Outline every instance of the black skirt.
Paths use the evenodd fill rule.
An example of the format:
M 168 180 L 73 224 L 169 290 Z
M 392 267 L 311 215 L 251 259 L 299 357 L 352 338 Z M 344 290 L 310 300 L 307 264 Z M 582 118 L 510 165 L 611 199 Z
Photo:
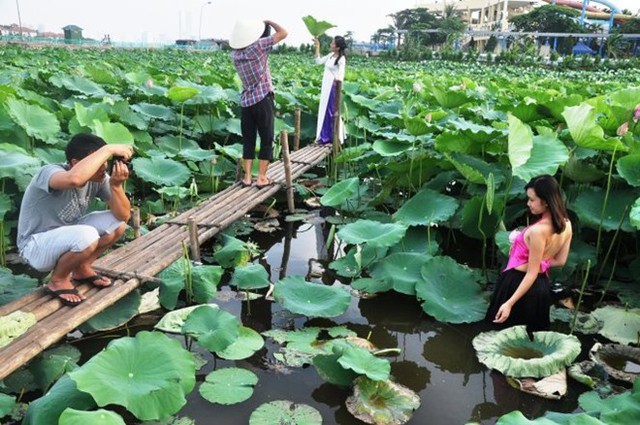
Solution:
M 539 274 L 525 295 L 518 300 L 512 308 L 509 318 L 503 323 L 497 325 L 504 328 L 516 325 L 526 325 L 528 334 L 531 336 L 531 332 L 548 330 L 550 325 L 550 307 L 552 302 L 549 279 L 546 274 Z M 509 299 L 514 293 L 522 281 L 526 273 L 515 269 L 511 269 L 502 273 L 499 278 L 494 291 L 492 295 L 490 304 L 485 319 L 492 323 L 501 305 Z

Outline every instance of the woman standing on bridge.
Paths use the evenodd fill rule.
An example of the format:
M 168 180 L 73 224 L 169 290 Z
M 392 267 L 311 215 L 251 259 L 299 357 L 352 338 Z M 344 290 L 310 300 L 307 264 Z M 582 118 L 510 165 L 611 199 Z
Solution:
M 334 117 L 337 112 L 335 103 L 336 89 L 336 81 L 342 82 L 344 78 L 346 63 L 345 51 L 347 46 L 344 37 L 340 36 L 335 36 L 331 42 L 330 47 L 330 52 L 327 56 L 320 57 L 320 44 L 318 38 L 314 38 L 315 56 L 315 60 L 316 64 L 324 64 L 324 73 L 322 83 L 320 100 L 318 112 L 316 138 L 316 142 L 322 144 L 327 144 L 332 142 L 334 129 Z M 338 133 L 338 138 L 342 144 L 344 138 L 344 127 L 342 121 L 340 121 Z

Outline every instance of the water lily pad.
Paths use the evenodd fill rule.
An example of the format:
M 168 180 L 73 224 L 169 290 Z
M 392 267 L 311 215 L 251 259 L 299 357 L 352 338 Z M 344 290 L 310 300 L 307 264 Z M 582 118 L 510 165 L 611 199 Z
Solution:
M 182 333 L 182 328 L 187 318 L 191 312 L 202 305 L 195 305 L 168 312 L 154 326 L 154 328 L 165 332 L 174 333 Z M 220 308 L 215 304 L 206 304 L 207 307 L 214 308 Z
M 467 267 L 459 264 L 449 257 L 438 257 L 430 258 L 421 268 L 421 279 L 416 282 L 416 295 L 424 301 L 422 305 L 423 311 L 441 321 L 452 323 L 469 323 L 479 321 L 484 318 L 488 305 L 482 294 L 481 286 L 477 283 L 480 277 L 473 271 Z
M 227 405 L 240 403 L 250 398 L 258 381 L 258 377 L 252 372 L 248 370 L 239 368 L 225 368 L 211 372 L 205 377 L 205 381 L 200 386 L 199 391 L 203 398 L 213 403 L 217 403 Z
M 11 396 L 7 394 L 0 393 L 0 419 L 7 415 L 13 410 L 16 405 L 16 396 Z
M 76 369 L 81 355 L 80 351 L 76 348 L 70 345 L 61 345 L 44 352 L 33 360 L 29 365 L 29 369 L 33 374 L 34 378 L 40 389 L 44 392 L 48 390 L 50 386 L 66 373 Z
M 213 352 L 222 351 L 231 345 L 238 337 L 240 322 L 235 316 L 221 309 L 215 309 L 205 306 L 201 306 L 189 314 L 182 329 L 184 334 L 195 337 L 200 345 Z
M 227 360 L 241 360 L 250 357 L 264 346 L 264 340 L 260 334 L 251 328 L 240 326 L 238 334 L 238 338 L 230 345 L 225 349 L 221 351 L 217 351 L 216 354 L 220 357 Z
M 343 367 L 352 370 L 358 374 L 365 375 L 372 380 L 377 381 L 382 381 L 389 378 L 390 370 L 390 364 L 388 360 L 374 356 L 370 351 L 364 348 L 353 346 L 349 344 L 341 344 L 339 348 L 334 349 L 334 352 L 341 351 L 341 355 L 337 362 Z
M 593 310 L 592 315 L 604 324 L 600 333 L 612 341 L 624 344 L 638 344 L 640 332 L 640 308 L 627 309 L 611 306 L 607 306 Z
M 521 377 L 532 377 L 537 378 L 551 375 L 571 364 L 576 357 L 580 354 L 581 348 L 579 340 L 574 336 L 549 331 L 535 332 L 533 341 L 530 340 L 524 326 L 515 326 L 499 331 L 492 331 L 481 333 L 473 339 L 473 344 L 480 362 L 490 368 L 495 369 L 508 376 Z
M 357 373 L 349 369 L 343 367 L 338 361 L 342 354 L 321 354 L 313 357 L 312 362 L 320 377 L 325 381 L 332 384 L 345 387 L 351 386 L 355 378 L 359 376 Z
M 85 425 L 89 424 L 94 425 L 125 425 L 123 418 L 115 412 L 100 409 L 96 411 L 87 411 L 77 410 L 70 408 L 66 408 L 60 416 L 58 424 L 61 425 Z
M 382 223 L 370 220 L 359 220 L 354 223 L 348 224 L 344 226 L 337 232 L 337 236 L 343 241 L 347 243 L 356 244 L 366 243 L 372 247 L 388 247 L 394 245 L 400 241 L 405 234 L 407 227 L 396 223 Z
M 259 264 L 249 264 L 235 269 L 229 284 L 245 290 L 263 288 L 269 286 L 269 275 L 264 267 Z
M 617 344 L 605 344 L 597 343 L 589 350 L 589 356 L 591 360 L 602 367 L 608 375 L 614 378 L 631 384 L 640 377 L 640 371 L 638 368 L 640 365 L 640 348 Z
M 335 317 L 344 313 L 347 309 L 350 303 L 351 297 L 347 291 L 340 287 L 332 287 L 319 284 L 306 282 L 301 276 L 291 276 L 276 282 L 274 290 L 274 297 L 284 308 L 294 313 L 300 314 L 312 317 Z
M 298 404 L 291 401 L 282 400 L 278 400 L 263 404 L 253 411 L 249 420 L 249 425 L 272 425 L 276 424 L 283 425 L 322 425 L 322 417 L 318 411 L 314 408 L 305 404 Z
M 131 293 L 117 301 L 116 303 L 94 316 L 80 326 L 81 331 L 88 333 L 114 329 L 126 323 L 138 314 L 138 310 L 141 300 L 141 295 L 139 290 L 134 290 Z
M 431 257 L 427 255 L 407 252 L 401 252 L 388 255 L 383 259 L 375 263 L 371 268 L 370 273 L 373 278 L 383 281 L 391 283 L 394 290 L 403 294 L 412 295 L 416 295 L 416 283 L 421 280 L 421 268 Z
M 29 313 L 18 310 L 4 316 L 0 316 L 0 347 L 3 347 L 26 332 L 31 327 L 37 323 L 36 317 L 33 313 Z
M 123 406 L 141 420 L 149 420 L 165 418 L 177 412 L 186 404 L 186 396 L 195 386 L 195 367 L 191 354 L 181 346 L 179 342 L 162 334 L 144 331 L 137 334 L 135 338 L 122 338 L 112 341 L 105 350 L 96 355 L 81 367 L 68 375 L 76 382 L 79 390 L 90 394 L 100 406 L 115 404 Z
M 13 275 L 10 269 L 0 267 L 0 305 L 8 304 L 10 302 L 23 296 L 37 288 L 38 284 L 38 279 L 32 278 L 23 274 L 17 275 Z
M 91 395 L 78 389 L 75 382 L 67 375 L 63 375 L 51 388 L 45 395 L 31 402 L 29 405 L 23 421 L 24 425 L 46 425 L 58 423 L 58 419 L 62 413 L 67 408 L 74 408 L 80 410 L 88 410 L 96 408 L 96 403 Z
M 355 382 L 353 395 L 347 398 L 346 405 L 350 413 L 358 419 L 368 424 L 381 425 L 400 425 L 410 421 L 414 411 L 420 406 L 420 400 L 418 395 L 408 388 L 397 383 L 388 380 L 382 381 L 374 381 L 365 377 L 359 377 Z
M 365 278 L 361 278 L 355 280 L 351 282 L 351 285 L 354 290 L 366 292 L 372 294 L 383 292 L 385 292 L 393 288 L 393 284 L 390 280 L 386 281 L 381 279 Z
M 423 189 L 402 205 L 402 207 L 393 215 L 394 219 L 399 221 L 408 225 L 427 225 L 438 224 L 446 221 L 456 212 L 458 205 L 458 201 L 454 198 L 439 193 L 430 189 Z
M 194 302 L 207 303 L 213 298 L 217 290 L 217 286 L 224 271 L 221 266 L 203 265 L 194 265 L 188 259 L 180 258 L 170 266 L 161 272 L 158 277 L 161 279 L 160 290 L 160 301 L 163 306 L 168 309 L 172 309 L 176 306 L 180 292 L 184 289 L 187 283 L 187 278 L 191 279 Z

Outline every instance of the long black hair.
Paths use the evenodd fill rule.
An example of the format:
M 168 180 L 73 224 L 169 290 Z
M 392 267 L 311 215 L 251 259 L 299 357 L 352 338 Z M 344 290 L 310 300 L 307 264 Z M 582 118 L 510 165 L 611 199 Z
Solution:
M 561 233 L 565 229 L 568 216 L 563 199 L 560 187 L 555 178 L 550 175 L 540 175 L 530 180 L 525 187 L 525 190 L 529 189 L 533 189 L 537 197 L 544 201 L 547 205 L 551 214 L 552 224 L 555 233 Z
M 338 50 L 338 55 L 335 61 L 334 65 L 337 65 L 341 57 L 345 56 L 345 51 L 347 47 L 346 41 L 344 37 L 340 36 L 335 36 L 333 41 L 335 45 Z

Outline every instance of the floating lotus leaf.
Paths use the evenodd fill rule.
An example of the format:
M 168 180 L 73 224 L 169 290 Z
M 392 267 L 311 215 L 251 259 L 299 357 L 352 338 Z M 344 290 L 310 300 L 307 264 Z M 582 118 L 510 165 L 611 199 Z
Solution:
M 278 400 L 263 404 L 253 411 L 249 420 L 249 425 L 272 425 L 276 424 L 283 425 L 321 425 L 323 421 L 320 413 L 313 407 L 303 404 L 298 404 L 290 401 Z
M 317 20 L 311 15 L 304 16 L 302 19 L 305 25 L 312 36 L 317 37 L 325 33 L 327 30 L 335 27 L 336 26 L 325 21 Z
M 201 306 L 189 314 L 182 329 L 183 333 L 197 339 L 198 343 L 207 349 L 213 352 L 222 351 L 231 345 L 238 337 L 240 322 L 235 316 L 221 309 L 216 309 L 205 306 Z
M 17 310 L 4 316 L 0 316 L 0 347 L 3 347 L 26 332 L 30 328 L 37 323 L 36 317 L 33 313 L 29 313 Z
M 344 226 L 338 231 L 337 236 L 346 243 L 355 244 L 367 243 L 370 247 L 388 247 L 397 243 L 404 235 L 406 231 L 406 227 L 400 224 L 392 223 L 382 223 L 370 220 L 359 220 L 354 223 L 348 224 Z
M 578 311 L 573 330 L 585 334 L 596 334 L 602 329 L 602 323 L 595 318 L 592 314 Z M 561 321 L 570 325 L 573 324 L 574 318 L 576 311 L 564 308 L 557 308 L 553 306 L 551 308 L 550 317 L 552 321 Z
M 96 315 L 81 325 L 80 329 L 87 333 L 114 329 L 126 323 L 138 314 L 138 309 L 141 302 L 141 295 L 139 290 L 135 290 L 119 300 L 114 304 Z
M 438 224 L 447 221 L 455 212 L 458 206 L 458 201 L 451 197 L 443 195 L 431 189 L 423 189 L 406 202 L 394 215 L 394 219 L 409 225 L 427 225 Z
M 593 107 L 585 103 L 581 104 L 582 105 L 566 107 L 562 113 L 574 141 L 577 145 L 582 147 L 600 150 L 606 150 L 610 151 L 616 149 L 619 151 L 626 151 L 627 149 L 619 139 L 605 139 L 604 135 L 604 131 L 597 123 L 597 119 L 596 112 Z
M 212 372 L 205 377 L 205 381 L 200 386 L 199 391 L 203 398 L 213 403 L 217 403 L 227 405 L 240 403 L 250 398 L 258 381 L 258 377 L 252 372 L 248 370 L 239 368 L 224 368 Z
M 51 388 L 45 395 L 29 403 L 28 408 L 22 423 L 25 425 L 42 425 L 57 424 L 60 416 L 66 408 L 72 408 L 80 410 L 90 410 L 96 408 L 96 403 L 90 395 L 77 389 L 76 383 L 67 375 L 63 375 Z
M 349 344 L 340 344 L 339 348 L 334 349 L 334 352 L 341 352 L 341 356 L 338 360 L 339 364 L 346 369 L 352 370 L 358 374 L 365 375 L 372 380 L 379 381 L 388 379 L 390 372 L 390 364 L 388 360 L 376 357 L 369 350 Z
M 532 420 L 526 418 L 522 412 L 516 410 L 500 417 L 496 424 L 497 425 L 558 425 L 558 422 L 544 417 L 537 418 Z M 582 425 L 606 425 L 601 422 L 584 413 L 579 415 L 581 420 L 576 420 L 576 422 L 571 422 L 571 424 Z
M 70 408 L 66 408 L 60 416 L 58 424 L 61 425 L 85 425 L 89 424 L 94 425 L 125 425 L 123 418 L 115 412 L 100 409 L 96 411 L 87 411 L 77 410 Z
M 597 392 L 593 391 L 582 394 L 579 398 L 579 404 L 582 409 L 601 421 L 602 424 L 636 424 L 640 418 L 640 379 L 636 379 L 632 390 L 621 394 L 608 397 L 604 399 L 600 398 Z
M 245 264 L 250 260 L 250 256 L 247 247 L 244 242 L 236 238 L 227 235 L 223 235 L 222 242 L 222 247 L 216 250 L 213 255 L 216 262 L 223 267 L 237 267 Z
M 603 367 L 609 376 L 628 383 L 633 383 L 636 379 L 640 377 L 640 371 L 637 366 L 640 366 L 640 348 L 616 344 L 605 344 L 597 343 L 589 350 L 589 355 L 592 361 Z
M 251 328 L 240 326 L 238 334 L 238 338 L 230 345 L 225 349 L 221 351 L 217 351 L 216 354 L 220 357 L 227 360 L 241 360 L 250 357 L 264 346 L 264 340 L 260 334 Z
M 180 258 L 170 266 L 161 272 L 158 277 L 161 279 L 160 290 L 160 302 L 164 308 L 171 309 L 175 308 L 180 293 L 185 287 L 189 273 L 191 278 L 193 295 L 195 302 L 202 303 L 208 303 L 213 297 L 217 290 L 217 286 L 224 271 L 220 266 L 202 265 L 195 265 L 185 258 Z
M 533 341 L 530 340 L 524 326 L 515 326 L 499 331 L 490 331 L 479 334 L 473 340 L 473 345 L 477 353 L 479 361 L 488 367 L 499 371 L 505 375 L 517 377 L 532 377 L 537 378 L 551 375 L 570 365 L 579 354 L 581 349 L 579 340 L 574 336 L 549 331 L 535 332 Z
M 593 310 L 592 315 L 603 324 L 600 334 L 615 342 L 623 344 L 638 344 L 640 332 L 640 308 L 627 309 L 611 306 L 607 306 Z
M 380 248 L 376 248 L 372 247 L 367 244 L 362 245 L 357 245 L 352 247 L 347 251 L 346 255 L 330 263 L 329 266 L 331 269 L 335 270 L 338 275 L 346 277 L 355 277 L 360 275 L 363 271 L 363 267 L 373 263 L 379 259 L 384 258 L 388 250 L 388 247 Z
M 356 176 L 339 182 L 335 184 L 320 198 L 320 202 L 325 206 L 339 207 L 341 205 L 347 200 L 353 197 L 357 193 L 359 186 L 359 180 Z
M 421 278 L 421 268 L 431 256 L 427 255 L 414 253 L 395 253 L 390 255 L 375 263 L 371 268 L 370 273 L 373 278 L 391 283 L 395 291 L 409 295 L 415 295 L 415 290 L 416 284 Z
M 154 328 L 165 332 L 174 333 L 182 333 L 182 328 L 187 318 L 191 312 L 202 305 L 195 305 L 168 312 L 154 326 Z M 214 308 L 220 308 L 215 304 L 206 304 L 207 307 Z
M 570 377 L 583 384 L 593 389 L 602 385 L 603 380 L 606 379 L 606 374 L 601 367 L 596 367 L 595 362 L 587 360 L 571 365 L 567 370 Z M 601 370 L 600 376 L 597 376 L 597 371 Z
M 40 389 L 44 392 L 48 390 L 50 386 L 66 373 L 76 369 L 81 355 L 80 351 L 76 348 L 70 345 L 62 345 L 46 351 L 34 359 L 29 365 L 29 369 L 33 374 L 34 378 Z
M 400 425 L 410 421 L 414 411 L 420 406 L 420 397 L 414 392 L 406 387 L 391 381 L 374 381 L 365 377 L 359 377 L 355 382 L 353 395 L 347 398 L 346 403 L 347 410 L 358 419 L 368 424 L 381 425 Z
M 10 414 L 16 405 L 16 397 L 1 393 L 0 394 L 0 418 Z
M 354 290 L 366 292 L 372 294 L 381 292 L 385 292 L 393 288 L 393 284 L 390 280 L 388 281 L 383 280 L 379 279 L 367 278 L 361 278 L 355 280 L 351 282 L 351 286 Z
M 321 378 L 326 382 L 336 385 L 346 387 L 350 386 L 359 375 L 352 370 L 342 367 L 338 361 L 341 356 L 340 354 L 324 354 L 322 355 L 317 355 L 313 357 L 312 362 Z
M 6 107 L 7 111 L 14 121 L 27 132 L 29 136 L 39 139 L 50 144 L 54 144 L 57 142 L 56 138 L 57 134 L 61 131 L 60 124 L 56 116 L 52 113 L 36 105 L 32 105 L 23 101 L 11 98 L 6 101 Z
M 235 286 L 239 289 L 243 289 L 245 290 L 263 288 L 269 286 L 269 275 L 264 267 L 259 264 L 249 264 L 235 269 L 231 278 L 230 285 Z
M 160 333 L 145 332 L 137 333 L 136 338 L 122 338 L 112 341 L 106 349 L 92 358 L 80 368 L 68 374 L 76 383 L 79 390 L 90 394 L 100 406 L 114 404 L 123 406 L 141 420 L 148 420 L 166 418 L 181 409 L 186 403 L 186 396 L 195 386 L 195 367 L 191 354 L 182 347 L 179 342 Z
M 564 143 L 554 136 L 539 135 L 534 137 L 533 146 L 530 157 L 525 164 L 513 169 L 513 175 L 519 177 L 523 180 L 528 181 L 537 176 L 544 174 L 555 175 L 559 167 L 568 161 L 569 155 L 568 150 Z
M 134 158 L 132 162 L 136 175 L 144 181 L 162 186 L 181 186 L 190 178 L 191 174 L 187 166 L 181 163 L 171 159 L 154 157 L 150 158 Z
M 618 159 L 616 163 L 616 168 L 621 177 L 625 179 L 629 185 L 637 187 L 640 186 L 640 154 L 634 154 L 632 155 L 628 155 Z
M 281 280 L 275 284 L 274 293 L 275 299 L 286 309 L 294 313 L 305 315 L 311 317 L 335 317 L 344 313 L 347 309 L 351 301 L 351 297 L 349 293 L 341 287 L 325 286 L 321 284 L 309 283 L 299 276 L 292 276 Z
M 469 323 L 479 321 L 484 318 L 488 305 L 482 294 L 481 286 L 477 283 L 479 276 L 467 267 L 459 264 L 449 257 L 432 257 L 421 267 L 421 278 L 416 283 L 416 295 L 424 301 L 422 305 L 423 311 L 441 321 L 452 323 Z

